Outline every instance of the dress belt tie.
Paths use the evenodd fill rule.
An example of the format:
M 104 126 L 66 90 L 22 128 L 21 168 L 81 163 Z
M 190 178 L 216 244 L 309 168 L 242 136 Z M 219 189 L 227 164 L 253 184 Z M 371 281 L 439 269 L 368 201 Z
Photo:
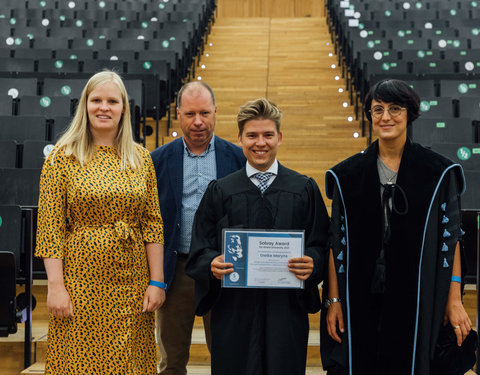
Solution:
M 79 231 L 88 229 L 113 228 L 117 236 L 117 237 L 125 241 L 128 239 L 133 237 L 134 233 L 134 228 L 139 228 L 139 223 L 127 223 L 121 220 L 112 223 L 99 225 L 89 225 L 83 226 L 76 223 L 74 227 L 74 231 Z

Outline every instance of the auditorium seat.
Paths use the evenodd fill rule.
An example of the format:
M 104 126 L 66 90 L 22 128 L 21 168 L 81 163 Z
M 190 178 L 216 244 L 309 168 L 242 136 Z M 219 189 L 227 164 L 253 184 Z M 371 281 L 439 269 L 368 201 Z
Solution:
M 0 225 L 0 246 L 3 251 L 7 251 L 13 253 L 17 269 L 20 267 L 20 259 L 22 239 L 22 219 L 21 208 L 15 204 L 0 204 L 0 220 L 3 225 Z M 4 286 L 2 283 L 2 289 Z
M 426 97 L 421 99 L 420 108 L 421 116 L 425 118 L 453 118 L 454 116 L 453 103 L 451 97 L 428 98 Z
M 103 39 L 109 40 L 113 40 L 118 37 L 120 30 L 114 28 L 110 28 L 97 27 L 93 28 L 84 28 L 84 38 Z M 100 49 L 99 52 L 101 51 Z
M 465 193 L 461 197 L 461 204 L 463 210 L 480 210 L 480 172 L 477 170 L 465 170 L 466 185 L 466 189 Z
M 138 40 L 138 41 L 155 39 L 157 37 L 158 33 L 155 27 L 141 28 L 140 24 L 144 24 L 145 21 L 137 21 L 128 23 L 128 28 L 119 31 L 119 40 L 125 39 L 128 40 Z M 139 42 L 138 44 L 140 44 L 133 49 L 137 51 L 145 49 L 145 44 L 141 45 Z M 117 49 L 119 48 L 115 45 L 110 48 Z M 118 39 L 113 39 L 112 42 L 116 41 Z
M 78 28 L 84 31 L 87 30 L 93 29 L 95 27 L 96 23 L 95 19 L 84 18 L 80 17 L 77 16 L 76 18 L 72 19 L 65 19 L 62 23 L 62 27 L 69 29 L 70 28 Z M 98 13 L 96 12 L 92 12 L 96 15 Z M 77 11 L 76 14 L 78 13 Z
M 73 99 L 79 99 L 84 88 L 87 82 L 87 79 L 81 79 L 53 78 L 45 78 L 43 86 L 43 95 L 50 96 L 67 96 Z
M 427 39 L 417 36 L 410 36 L 405 38 L 394 38 L 390 39 L 391 48 L 399 50 L 408 49 L 418 49 L 425 50 L 430 49 L 431 44 L 429 39 Z
M 37 49 L 38 48 L 50 49 L 52 50 L 64 48 L 64 49 L 68 49 L 69 47 L 69 43 L 70 41 L 68 37 L 62 36 L 50 36 L 48 37 L 39 37 L 34 39 L 33 42 L 33 48 Z
M 460 97 L 459 102 L 459 117 L 465 117 L 470 118 L 476 120 L 480 120 L 480 98 L 476 97 Z
M 7 140 L 14 140 L 21 144 L 25 139 L 43 140 L 48 140 L 48 130 L 46 118 L 41 116 L 0 116 L 0 139 Z
M 17 141 L 13 140 L 0 139 L 0 168 L 13 168 L 17 167 Z
M 52 118 L 51 131 L 52 136 L 51 138 L 53 142 L 56 142 L 67 129 L 70 124 L 72 120 L 72 116 L 55 116 Z
M 0 337 L 4 337 L 17 332 L 17 322 L 16 299 L 16 272 L 17 264 L 15 261 L 15 255 L 12 251 L 7 251 L 0 240 L 0 282 L 2 287 L 0 291 Z
M 460 143 L 434 143 L 431 148 L 435 151 L 462 165 L 466 170 L 473 170 L 480 171 L 480 145 L 472 143 L 466 142 Z
M 18 109 L 18 115 L 23 116 L 44 116 L 47 118 L 51 118 L 54 116 L 69 116 L 72 111 L 72 105 L 70 97 L 58 96 L 23 96 L 19 98 Z
M 440 80 L 439 82 L 440 96 L 448 96 L 453 98 L 458 99 L 462 97 L 476 97 L 480 98 L 480 82 L 478 78 L 471 80 Z
M 412 62 L 412 74 L 419 76 L 431 77 L 438 76 L 453 76 L 456 72 L 455 65 L 452 61 L 446 60 L 419 59 L 414 59 Z
M 38 59 L 38 66 L 37 71 L 41 73 L 56 73 L 60 74 L 65 73 L 79 73 L 79 64 L 77 60 L 56 58 L 54 59 Z
M 465 76 L 475 78 L 478 80 L 478 76 L 480 73 L 480 59 L 476 59 L 476 60 L 470 58 L 464 57 L 466 58 L 459 58 L 455 60 L 455 64 L 459 65 L 458 66 L 458 72 L 463 76 Z
M 469 48 L 468 39 L 464 37 L 445 38 L 441 36 L 436 36 L 438 37 L 434 37 L 430 38 L 432 48 L 437 48 L 446 50 L 447 49 L 464 49 Z
M 12 76 L 18 72 L 27 73 L 35 72 L 35 59 L 12 58 L 7 59 L 0 59 L 0 73 L 8 73 Z
M 14 50 L 14 58 L 19 59 L 34 59 L 32 60 L 39 59 L 48 59 L 52 58 L 53 50 L 52 50 L 48 48 L 29 48 L 27 49 L 18 49 Z
M 32 169 L 37 168 L 42 168 L 45 160 L 48 155 L 54 147 L 53 143 L 49 141 L 25 140 L 23 144 L 22 164 L 22 168 Z
M 165 61 L 160 61 L 156 60 L 146 61 L 139 60 L 137 61 L 130 61 L 127 66 L 127 76 L 130 74 L 139 75 L 150 74 L 155 75 L 156 79 L 154 80 L 143 80 L 145 87 L 145 104 L 147 111 L 153 115 L 158 110 L 160 117 L 164 116 L 168 107 L 173 99 L 173 95 L 170 84 L 170 65 Z
M 426 79 L 424 80 L 406 80 L 407 83 L 418 93 L 421 98 L 426 97 L 430 97 L 430 98 L 439 96 L 436 81 L 432 79 Z
M 114 49 L 110 49 L 108 50 L 102 50 L 98 51 L 97 58 L 98 60 L 127 61 L 132 61 L 136 59 L 136 52 L 132 50 L 122 49 L 123 50 Z
M 26 6 L 31 9 L 54 9 L 57 3 L 55 0 L 51 0 L 33 1 L 29 0 L 31 1 L 27 1 Z M 25 1 L 18 1 L 17 3 L 19 7 Z
M 0 78 L 0 95 L 9 95 L 14 99 L 21 95 L 37 95 L 38 91 L 37 84 L 37 79 L 33 78 Z
M 139 52 L 137 51 L 142 51 L 146 49 L 146 45 L 145 40 L 129 37 L 131 38 L 120 38 L 111 40 L 110 47 L 113 50 L 129 50 Z
M 94 51 L 90 50 L 83 50 L 61 49 L 57 49 L 53 52 L 55 52 L 55 58 L 58 59 L 65 60 L 74 60 L 83 61 L 89 59 L 93 59 L 94 57 Z
M 25 169 L 17 168 L 15 169 L 0 169 L 0 181 L 3 181 L 0 185 L 0 205 L 38 206 L 39 185 L 41 169 Z
M 93 74 L 99 72 L 105 69 L 113 70 L 121 74 L 125 72 L 125 64 L 123 61 L 107 60 L 85 60 L 83 63 L 83 72 L 86 73 Z
M 96 51 L 104 49 L 107 49 L 107 40 L 103 39 L 86 38 L 72 38 L 71 40 L 71 44 L 70 48 L 73 50 L 85 50 L 85 49 L 89 50 Z
M 40 27 L 13 25 L 11 36 L 15 37 L 19 37 L 27 39 L 33 39 L 39 37 L 48 37 L 48 28 L 41 26 Z
M 442 52 L 439 50 L 431 50 L 417 49 L 413 48 L 415 49 L 405 49 L 400 51 L 399 54 L 401 59 L 407 61 L 411 61 L 417 59 L 427 59 L 431 61 L 436 61 L 441 59 L 442 57 Z
M 6 94 L 0 94 L 0 116 L 10 116 L 14 114 L 14 104 L 10 95 Z
M 470 143 L 474 141 L 474 129 L 472 125 L 472 120 L 467 118 L 422 118 L 422 116 L 412 124 L 410 131 L 412 139 L 416 142 L 428 147 L 438 143 L 461 143 L 463 142 Z

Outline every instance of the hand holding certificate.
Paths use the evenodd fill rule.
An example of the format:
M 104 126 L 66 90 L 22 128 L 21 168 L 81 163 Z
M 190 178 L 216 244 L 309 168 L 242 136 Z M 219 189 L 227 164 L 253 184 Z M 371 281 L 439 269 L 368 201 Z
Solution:
M 304 243 L 304 231 L 275 231 L 235 230 L 223 229 L 223 251 L 224 259 L 223 268 L 229 264 L 233 265 L 233 273 L 231 268 L 223 270 L 223 287 L 246 288 L 303 288 L 303 281 L 309 277 L 313 269 L 313 260 L 308 257 L 303 257 Z M 214 263 L 212 261 L 212 273 Z

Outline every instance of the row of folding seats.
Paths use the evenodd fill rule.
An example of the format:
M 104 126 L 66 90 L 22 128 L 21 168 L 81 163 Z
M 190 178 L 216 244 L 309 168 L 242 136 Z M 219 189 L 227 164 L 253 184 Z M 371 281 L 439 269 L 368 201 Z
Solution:
M 422 10 L 412 6 L 408 14 L 415 15 L 421 15 L 421 17 L 412 18 L 409 25 L 401 19 L 396 20 L 390 17 L 399 13 L 393 10 L 403 9 L 405 2 L 395 1 L 387 1 L 388 9 L 384 14 L 376 16 L 373 22 L 360 10 L 367 2 L 355 1 L 339 3 L 350 3 L 347 9 L 340 8 L 338 2 L 327 1 L 330 22 L 336 37 L 336 45 L 343 56 L 344 61 L 348 69 L 354 69 L 355 60 L 359 51 L 368 49 L 378 51 L 395 49 L 400 50 L 408 49 L 425 50 L 440 50 L 459 49 L 463 50 L 471 48 L 476 49 L 480 47 L 479 29 L 477 24 L 466 22 L 461 14 L 454 20 L 444 18 L 437 20 L 434 12 Z M 357 65 L 356 69 L 363 69 Z M 454 33 L 448 30 L 455 29 Z
M 480 80 L 480 31 L 478 23 L 479 6 L 476 2 L 439 0 L 412 2 L 396 0 L 377 1 L 357 0 L 339 2 L 327 0 L 328 17 L 336 49 L 341 57 L 339 61 L 343 68 L 352 101 L 354 88 L 357 93 L 354 99 L 362 101 L 369 87 L 383 78 L 398 78 L 407 81 L 421 96 L 421 115 L 409 129 L 410 136 L 416 141 L 441 153 L 464 166 L 468 188 L 463 200 L 463 209 L 480 209 L 480 146 Z
M 85 77 L 105 68 L 114 69 L 123 74 L 125 78 L 136 78 L 141 79 L 145 94 L 141 114 L 159 119 L 166 114 L 184 78 L 188 75 L 195 75 L 195 56 L 203 49 L 204 37 L 212 18 L 216 4 L 214 0 L 143 0 L 139 1 L 125 0 L 117 1 L 73 0 L 69 1 L 44 1 L 42 6 L 32 6 L 32 1 L 1 2 L 0 7 L 0 32 L 7 36 L 4 45 L 0 47 L 0 76 L 29 77 L 38 75 L 45 77 L 63 73 L 66 78 Z
M 186 7 L 188 8 L 199 4 L 209 6 L 215 6 L 214 2 L 210 0 L 207 1 L 203 0 L 141 0 L 130 1 L 132 0 L 107 1 L 103 0 L 49 0 L 37 1 L 31 0 L 27 1 L 19 0 L 3 0 L 0 6 L 0 10 L 8 12 L 14 9 L 18 9 L 47 11 L 53 9 L 69 11 L 90 10 L 100 11 L 111 10 L 117 10 L 136 11 L 141 12 L 157 8 L 163 9 L 169 6 Z
M 469 118 L 426 117 L 422 116 L 415 121 L 415 126 L 410 127 L 410 137 L 414 139 L 417 142 L 427 147 L 431 147 L 435 144 L 447 143 L 461 143 L 474 144 L 477 139 L 478 141 L 480 126 L 480 121 L 473 121 Z

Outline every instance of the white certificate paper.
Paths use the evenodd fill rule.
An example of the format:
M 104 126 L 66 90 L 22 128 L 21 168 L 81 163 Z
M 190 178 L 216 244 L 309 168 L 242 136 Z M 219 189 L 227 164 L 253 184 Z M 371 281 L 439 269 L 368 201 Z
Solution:
M 253 230 L 223 229 L 223 252 L 226 263 L 233 263 L 234 272 L 224 276 L 222 286 L 228 288 L 304 288 L 304 282 L 296 278 L 294 274 L 288 270 L 288 259 L 304 256 L 304 231 L 265 231 Z

